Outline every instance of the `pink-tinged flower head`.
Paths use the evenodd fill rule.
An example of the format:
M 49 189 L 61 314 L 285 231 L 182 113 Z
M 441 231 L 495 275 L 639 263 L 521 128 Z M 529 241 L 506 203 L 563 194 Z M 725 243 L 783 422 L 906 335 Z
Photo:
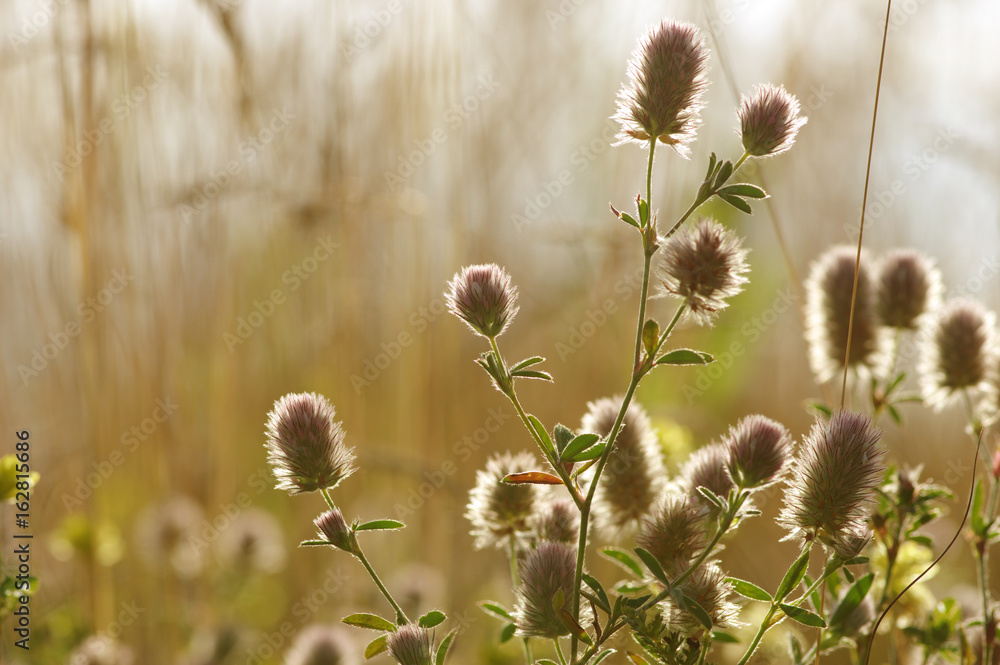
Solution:
M 840 550 L 845 550 L 851 541 L 844 538 L 849 535 L 862 535 L 867 532 L 867 520 L 877 487 L 885 471 L 884 448 L 878 444 L 882 434 L 865 415 L 842 411 L 833 415 L 829 422 L 817 422 L 804 440 L 799 459 L 795 462 L 785 490 L 783 508 L 777 521 L 790 532 L 789 537 L 805 540 L 818 539 Z
M 745 276 L 750 270 L 746 260 L 747 254 L 739 237 L 714 219 L 704 217 L 696 226 L 683 228 L 668 240 L 662 251 L 658 253 L 657 275 L 660 281 L 662 294 L 678 297 L 688 301 L 684 316 L 702 325 L 710 325 L 720 311 L 728 306 L 726 300 L 738 294 L 748 280 Z
M 727 470 L 727 466 L 729 462 L 729 452 L 727 446 L 721 443 L 712 443 L 693 452 L 680 471 L 680 481 L 685 492 L 702 508 L 712 513 L 718 512 L 718 507 L 705 498 L 697 491 L 697 487 L 704 487 L 723 499 L 727 497 L 730 490 L 735 486 Z
M 705 546 L 704 514 L 690 496 L 672 493 L 667 493 L 656 506 L 652 513 L 643 520 L 642 528 L 636 539 L 637 544 L 650 552 L 661 565 L 669 578 L 677 577 L 687 569 L 694 557 L 698 555 Z
M 916 330 L 925 315 L 939 308 L 942 289 L 940 273 L 929 258 L 922 254 L 913 250 L 895 250 L 888 253 L 880 262 L 876 288 L 876 306 L 879 319 L 882 325 L 903 330 Z
M 355 471 L 353 464 L 356 456 L 344 444 L 345 435 L 340 422 L 334 421 L 335 409 L 324 396 L 313 393 L 287 394 L 277 401 L 268 416 L 266 449 L 268 453 L 268 461 L 277 480 L 277 489 L 283 489 L 295 494 L 333 488 Z
M 857 253 L 856 247 L 838 246 L 828 251 L 813 263 L 806 285 L 806 339 L 808 343 L 810 364 L 817 381 L 821 383 L 827 381 L 844 368 L 849 330 Z M 875 289 L 867 256 L 862 254 L 858 272 L 857 295 L 854 306 L 854 320 L 850 335 L 851 340 L 849 365 L 851 369 L 868 372 L 879 370 L 884 360 L 884 338 L 880 332 L 875 306 Z
M 456 274 L 448 285 L 450 290 L 445 294 L 449 310 L 465 322 L 474 332 L 490 339 L 497 337 L 504 332 L 519 309 L 515 304 L 517 297 L 517 289 L 512 285 L 510 275 L 503 269 L 495 264 L 469 265 Z
M 335 508 L 327 511 L 313 521 L 318 528 L 320 537 L 336 547 L 347 552 L 355 553 L 354 536 L 340 509 Z
M 693 600 L 705 610 L 711 620 L 713 628 L 731 628 L 739 625 L 738 620 L 739 607 L 730 600 L 732 593 L 731 585 L 726 581 L 726 576 L 717 563 L 709 561 L 699 566 L 680 586 L 685 596 Z M 702 635 L 706 629 L 702 623 L 691 613 L 676 606 L 672 598 L 660 605 L 669 619 L 671 628 L 689 636 L 697 637 Z
M 390 656 L 396 660 L 399 665 L 431 665 L 433 661 L 432 649 L 433 645 L 432 637 L 428 629 L 420 627 L 414 624 L 407 624 L 400 627 L 394 632 L 388 634 L 387 649 Z
M 634 399 L 627 410 L 611 456 L 600 479 L 593 506 L 596 531 L 607 540 L 635 531 L 643 517 L 653 508 L 664 487 L 666 475 L 663 465 L 658 438 L 643 407 Z M 588 404 L 588 411 L 582 418 L 581 431 L 607 437 L 611 432 L 622 402 L 622 397 L 601 398 Z
M 921 370 L 925 400 L 937 408 L 943 407 L 952 396 L 959 395 L 966 390 L 979 390 L 986 394 L 992 393 L 991 378 L 997 363 L 997 334 L 995 328 L 995 315 L 976 301 L 960 298 L 947 302 L 923 333 Z
M 565 497 L 551 498 L 540 506 L 531 521 L 536 538 L 540 541 L 561 542 L 574 545 L 578 542 L 580 522 L 580 515 L 578 510 L 571 500 Z
M 766 157 L 783 153 L 791 147 L 801 126 L 807 122 L 807 118 L 798 115 L 800 109 L 798 100 L 781 86 L 765 84 L 757 87 L 749 98 L 743 96 L 738 113 L 742 142 L 746 152 L 755 157 Z
M 478 471 L 475 487 L 471 490 L 466 516 L 472 524 L 472 534 L 475 538 L 476 550 L 492 546 L 503 548 L 509 547 L 511 539 L 520 540 L 532 529 L 529 522 L 534 512 L 539 492 L 537 486 L 529 484 L 508 484 L 501 481 L 509 474 L 537 470 L 539 466 L 535 456 L 527 452 L 522 452 L 515 455 L 506 452 L 495 455 L 488 460 L 485 470 Z
M 780 479 L 791 460 L 791 439 L 787 429 L 779 423 L 761 415 L 752 415 L 742 419 L 729 433 L 725 440 L 729 455 L 727 466 L 728 472 L 735 483 L 742 488 L 747 489 L 764 487 Z
M 615 118 L 621 125 L 618 144 L 632 141 L 646 145 L 651 138 L 671 146 L 681 155 L 688 156 L 697 128 L 701 124 L 700 111 L 703 107 L 702 97 L 707 87 L 707 69 L 708 51 L 704 45 L 704 39 L 696 27 L 690 24 L 671 20 L 664 20 L 650 28 L 641 39 L 628 64 L 629 83 L 620 90 Z
M 516 634 L 521 637 L 559 637 L 569 634 L 569 629 L 561 618 L 559 609 L 572 611 L 576 564 L 576 551 L 574 546 L 565 543 L 544 541 L 540 543 L 522 559 L 519 568 L 520 585 L 517 590 L 514 614 L 517 629 Z M 561 608 L 554 606 L 553 601 L 561 590 L 564 603 Z

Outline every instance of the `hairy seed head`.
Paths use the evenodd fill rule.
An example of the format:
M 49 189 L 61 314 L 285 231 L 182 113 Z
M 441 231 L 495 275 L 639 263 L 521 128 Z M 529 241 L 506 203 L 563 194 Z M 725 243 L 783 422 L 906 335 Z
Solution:
M 522 452 L 515 455 L 507 452 L 495 455 L 488 460 L 485 470 L 478 471 L 476 484 L 471 491 L 466 516 L 472 524 L 472 532 L 477 550 L 492 546 L 499 548 L 509 547 L 511 539 L 519 540 L 530 531 L 529 519 L 534 512 L 538 494 L 537 486 L 527 484 L 508 484 L 501 481 L 508 474 L 535 470 L 539 467 L 536 457 L 528 452 Z
M 884 448 L 878 444 L 882 434 L 865 415 L 842 411 L 834 414 L 828 422 L 817 422 L 804 440 L 799 458 L 793 466 L 784 494 L 784 506 L 777 521 L 790 532 L 789 537 L 805 540 L 819 539 L 833 546 L 847 535 L 867 533 L 866 523 L 875 491 L 885 471 Z
M 578 542 L 580 523 L 580 514 L 573 502 L 569 498 L 559 497 L 550 499 L 538 507 L 535 515 L 530 519 L 536 538 L 541 541 L 561 542 L 574 545 Z
M 989 394 L 993 391 L 990 380 L 997 361 L 997 346 L 994 314 L 988 311 L 978 302 L 959 297 L 946 303 L 937 315 L 923 331 L 921 372 L 925 399 L 938 410 L 965 390 L 979 390 Z
M 856 261 L 856 247 L 838 246 L 829 250 L 813 263 L 806 285 L 806 339 L 808 343 L 810 364 L 817 381 L 821 383 L 830 379 L 844 368 L 849 330 Z M 857 296 L 854 307 L 854 321 L 851 336 L 849 367 L 861 371 L 879 371 L 883 358 L 883 339 L 880 334 L 875 307 L 875 291 L 866 255 L 862 254 L 858 272 Z
M 467 324 L 474 332 L 491 340 L 503 333 L 516 314 L 519 308 L 515 305 L 517 298 L 517 289 L 512 285 L 510 276 L 504 269 L 494 264 L 482 264 L 465 267 L 455 275 L 448 284 L 449 290 L 445 295 L 449 310 Z
M 701 123 L 700 112 L 703 106 L 702 98 L 708 85 L 707 74 L 708 51 L 704 46 L 704 40 L 697 28 L 690 24 L 669 20 L 665 20 L 650 28 L 641 39 L 628 64 L 629 81 L 619 92 L 615 118 L 621 125 L 618 144 L 632 141 L 646 146 L 651 139 L 671 146 L 680 154 L 686 157 L 690 154 L 689 144 L 695 139 L 696 130 Z
M 879 265 L 876 288 L 876 306 L 878 317 L 882 325 L 902 330 L 917 330 L 924 315 L 939 308 L 942 289 L 940 273 L 931 259 L 914 250 L 893 250 L 883 257 Z
M 517 629 L 516 634 L 521 637 L 558 637 L 569 634 L 569 629 L 562 620 L 559 610 L 564 609 L 571 612 L 576 568 L 576 547 L 560 542 L 542 541 L 537 547 L 526 554 L 520 563 L 519 570 L 520 584 L 517 590 L 514 614 Z M 555 606 L 553 601 L 557 599 L 560 591 L 563 601 L 562 607 Z
M 751 155 L 757 157 L 766 157 L 783 153 L 791 147 L 801 126 L 807 122 L 806 118 L 799 115 L 799 101 L 781 86 L 765 84 L 756 87 L 749 98 L 742 96 L 741 105 L 737 112 L 740 123 L 739 131 L 745 150 Z
M 779 423 L 761 415 L 752 415 L 742 419 L 735 428 L 731 428 L 725 442 L 729 455 L 727 469 L 735 484 L 743 489 L 762 488 L 780 479 L 791 459 L 791 439 L 787 429 Z
M 685 596 L 697 602 L 705 611 L 711 620 L 713 629 L 737 627 L 739 607 L 730 600 L 732 592 L 731 586 L 726 580 L 726 576 L 716 562 L 704 562 L 679 586 Z M 671 598 L 664 605 L 665 612 L 670 618 L 670 627 L 688 636 L 698 637 L 704 633 L 705 627 L 696 617 L 686 610 L 680 610 Z
M 633 400 L 627 410 L 612 453 L 600 479 L 593 506 L 596 530 L 606 539 L 612 539 L 636 528 L 641 520 L 653 507 L 665 484 L 665 472 L 656 432 L 652 429 L 648 415 L 639 403 Z M 603 398 L 590 403 L 581 423 L 581 431 L 606 437 L 610 434 L 622 403 L 622 397 Z
M 707 488 L 724 500 L 735 485 L 727 470 L 727 466 L 729 462 L 729 452 L 727 446 L 722 443 L 713 443 L 695 451 L 690 456 L 680 472 L 682 486 L 687 494 L 702 508 L 714 513 L 719 510 L 717 506 L 706 499 L 696 490 L 699 486 Z
M 637 544 L 650 552 L 662 566 L 668 577 L 673 578 L 683 573 L 704 547 L 704 514 L 688 495 L 669 493 L 664 496 L 651 513 L 643 521 L 642 528 L 636 538 Z
M 429 665 L 433 662 L 432 647 L 432 636 L 428 630 L 411 623 L 401 626 L 394 632 L 388 634 L 387 647 L 389 655 L 401 665 Z
M 295 639 L 285 657 L 284 665 L 360 665 L 360 660 L 352 640 L 346 632 L 340 626 L 312 624 L 304 628 Z
M 697 225 L 685 227 L 668 240 L 657 258 L 657 275 L 661 284 L 661 294 L 683 298 L 687 303 L 684 317 L 702 325 L 710 325 L 720 311 L 728 306 L 726 300 L 738 294 L 748 280 L 745 276 L 750 270 L 746 260 L 747 252 L 738 236 L 713 219 L 704 217 Z
M 334 422 L 335 409 L 325 397 L 314 393 L 286 394 L 277 401 L 268 416 L 266 449 L 270 466 L 277 480 L 277 489 L 283 489 L 295 494 L 333 488 L 355 471 L 353 464 L 356 456 L 344 445 L 345 435 L 340 422 Z
M 351 553 L 356 553 L 355 538 L 340 509 L 335 508 L 325 512 L 315 519 L 314 523 L 318 528 L 320 538 L 325 540 L 341 550 Z

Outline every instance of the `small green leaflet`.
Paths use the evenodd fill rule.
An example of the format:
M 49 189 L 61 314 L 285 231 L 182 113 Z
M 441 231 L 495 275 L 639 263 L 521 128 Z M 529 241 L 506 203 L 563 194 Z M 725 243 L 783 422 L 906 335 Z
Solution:
M 394 632 L 397 628 L 395 624 L 377 615 L 366 613 L 356 613 L 343 618 L 342 622 L 346 624 L 378 631 L 389 632 Z
M 392 530 L 405 528 L 405 524 L 396 520 L 388 519 L 381 519 L 372 521 L 353 527 L 354 531 L 379 530 Z

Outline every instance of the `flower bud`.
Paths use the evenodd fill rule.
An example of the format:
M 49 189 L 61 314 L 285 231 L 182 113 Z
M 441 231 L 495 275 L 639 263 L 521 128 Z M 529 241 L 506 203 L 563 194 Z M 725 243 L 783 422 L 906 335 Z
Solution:
M 742 246 L 742 241 L 732 232 L 713 219 L 704 217 L 696 226 L 683 228 L 667 241 L 662 251 L 657 254 L 657 275 L 661 284 L 661 294 L 679 297 L 687 301 L 685 317 L 701 325 L 710 325 L 720 311 L 728 306 L 726 300 L 740 293 L 747 280 L 745 276 L 749 269 L 746 259 L 747 252 Z
M 515 305 L 517 298 L 517 290 L 511 283 L 511 278 L 505 270 L 495 264 L 471 265 L 456 273 L 449 285 L 449 290 L 445 295 L 449 310 L 467 324 L 474 332 L 491 340 L 503 333 L 518 311 Z
M 703 514 L 687 495 L 668 493 L 657 505 L 651 514 L 643 520 L 642 528 L 636 538 L 636 543 L 651 553 L 662 566 L 668 577 L 673 578 L 682 574 L 704 547 L 704 523 Z
M 849 331 L 857 254 L 855 247 L 837 246 L 826 252 L 813 264 L 806 285 L 806 339 L 808 343 L 810 364 L 817 381 L 821 383 L 827 381 L 844 368 Z M 884 338 L 880 335 L 875 308 L 875 292 L 867 257 L 862 254 L 858 272 L 857 296 L 855 301 L 853 326 L 850 330 L 850 355 L 848 366 L 853 369 L 867 371 L 879 370 L 884 359 Z
M 407 624 L 400 627 L 394 632 L 388 634 L 387 647 L 389 655 L 401 665 L 431 665 L 433 661 L 432 649 L 433 645 L 430 632 L 426 629 L 413 624 Z
M 696 491 L 699 486 L 707 488 L 724 500 L 735 485 L 726 468 L 729 460 L 729 454 L 725 445 L 721 443 L 713 443 L 694 451 L 680 471 L 680 477 L 682 485 L 687 493 L 697 504 L 713 513 L 718 511 L 717 507 Z
M 336 547 L 344 551 L 355 554 L 357 550 L 355 543 L 355 536 L 338 507 L 322 513 L 314 522 L 319 529 L 319 536 Z
M 538 488 L 530 484 L 509 484 L 501 482 L 508 474 L 535 470 L 539 467 L 535 455 L 525 452 L 514 455 L 505 452 L 494 456 L 488 460 L 485 470 L 478 471 L 476 484 L 471 491 L 466 516 L 472 524 L 472 535 L 476 538 L 475 548 L 480 549 L 490 546 L 501 548 L 509 547 L 511 539 L 520 539 L 530 530 L 529 519 L 533 514 L 538 496 Z
M 650 423 L 648 415 L 638 402 L 632 401 L 627 410 L 612 453 L 600 479 L 593 506 L 596 531 L 609 540 L 635 529 L 644 515 L 652 509 L 664 486 L 665 474 L 657 436 Z M 588 404 L 588 410 L 581 421 L 581 431 L 606 437 L 610 434 L 622 403 L 622 397 L 603 398 Z
M 576 554 L 575 547 L 559 542 L 541 542 L 522 559 L 519 569 L 520 584 L 517 591 L 514 614 L 517 630 L 516 634 L 521 637 L 559 637 L 570 633 L 560 615 L 560 609 L 572 611 L 576 564 Z M 560 594 L 563 602 L 561 607 L 554 606 L 554 601 L 558 601 Z
M 918 252 L 911 250 L 895 250 L 887 254 L 880 263 L 876 286 L 876 308 L 881 325 L 903 330 L 916 330 L 919 326 L 921 317 L 939 307 L 942 288 L 940 273 L 929 258 Z
M 806 123 L 807 118 L 799 116 L 799 101 L 781 86 L 765 84 L 757 87 L 749 98 L 743 96 L 738 113 L 742 142 L 746 152 L 755 157 L 767 157 L 786 152 L 794 142 L 800 127 Z
M 538 540 L 543 541 L 561 542 L 572 545 L 576 544 L 579 536 L 580 518 L 579 512 L 572 501 L 564 497 L 558 497 L 550 500 L 539 507 L 537 513 L 532 517 L 531 522 L 533 529 Z
M 353 451 L 344 445 L 345 434 L 340 423 L 334 421 L 335 409 L 324 397 L 314 393 L 287 394 L 276 402 L 274 407 L 268 415 L 266 448 L 268 453 L 268 461 L 277 480 L 277 489 L 283 489 L 295 494 L 333 488 L 355 471 Z
M 694 25 L 670 20 L 665 20 L 649 29 L 641 39 L 628 64 L 629 84 L 622 87 L 618 96 L 617 111 L 614 117 L 621 125 L 618 144 L 632 141 L 645 145 L 652 139 L 671 146 L 680 154 L 686 157 L 690 152 L 688 145 L 694 140 L 696 131 L 701 122 L 699 114 L 703 106 L 702 98 L 707 87 L 707 68 L 708 52 L 704 45 L 704 39 Z
M 735 428 L 731 428 L 725 442 L 729 455 L 727 467 L 730 476 L 738 487 L 745 489 L 762 488 L 778 480 L 791 460 L 791 439 L 787 430 L 782 424 L 761 415 L 752 415 L 741 420 Z
M 844 411 L 833 414 L 829 422 L 817 422 L 804 440 L 800 456 L 794 465 L 784 493 L 784 506 L 777 521 L 790 532 L 789 537 L 805 540 L 819 539 L 828 544 L 835 544 L 849 534 L 863 534 L 867 532 L 866 523 L 876 490 L 885 471 L 884 450 L 879 444 L 881 433 L 866 416 Z
M 921 365 L 924 396 L 928 403 L 940 409 L 953 397 L 968 389 L 991 392 L 990 373 L 997 360 L 995 322 L 995 316 L 976 301 L 961 298 L 948 301 L 925 331 L 922 340 L 923 355 Z

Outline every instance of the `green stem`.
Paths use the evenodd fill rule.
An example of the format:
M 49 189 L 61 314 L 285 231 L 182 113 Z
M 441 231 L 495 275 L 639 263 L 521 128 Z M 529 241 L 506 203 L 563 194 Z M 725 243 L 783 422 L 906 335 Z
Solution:
M 645 320 L 645 313 L 652 255 L 648 252 L 645 252 L 644 261 L 644 269 L 641 289 L 637 331 L 634 350 L 633 373 L 635 372 L 639 365 L 642 347 L 642 336 Z M 613 439 L 609 438 L 609 442 Z
M 354 541 L 355 550 L 353 553 L 360 561 L 379 590 L 396 612 L 396 621 L 397 625 L 403 625 L 409 623 L 409 620 L 399 605 L 398 605 L 382 582 L 365 556 L 356 538 L 352 538 Z M 328 490 L 324 488 L 321 492 L 328 505 L 333 509 L 337 508 L 329 495 Z
M 510 569 L 513 588 L 516 593 L 520 586 L 517 551 L 515 538 L 512 535 L 509 539 L 508 555 L 510 564 Z M 529 642 L 530 638 L 524 636 L 523 641 L 523 647 L 526 660 L 526 665 L 532 665 L 533 661 L 531 647 Z
M 563 665 L 567 665 L 567 662 L 563 653 L 559 642 L 559 638 L 552 638 L 556 653 L 560 663 Z
M 769 628 L 769 625 L 778 607 L 777 605 L 772 605 L 769 609 L 764 619 L 760 625 L 751 643 L 741 658 L 736 665 L 744 665 L 754 653 L 764 635 Z
M 696 209 L 699 207 L 714 195 L 718 189 L 722 187 L 728 179 L 724 182 L 719 184 L 719 187 L 713 189 L 704 196 L 697 196 L 694 202 L 675 223 L 664 236 L 664 239 L 670 238 Z M 730 178 L 750 156 L 746 151 L 735 164 Z
M 656 141 L 655 137 L 650 139 L 649 155 L 648 158 L 646 180 L 646 200 L 648 206 L 651 200 L 651 178 Z M 653 212 L 651 206 L 648 210 L 651 218 Z

